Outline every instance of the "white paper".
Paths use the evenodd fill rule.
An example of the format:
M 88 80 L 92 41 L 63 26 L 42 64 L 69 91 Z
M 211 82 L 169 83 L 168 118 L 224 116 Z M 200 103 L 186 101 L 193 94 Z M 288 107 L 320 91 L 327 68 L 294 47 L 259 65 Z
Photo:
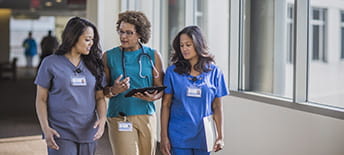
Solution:
M 203 120 L 205 132 L 207 146 L 207 150 L 208 152 L 213 151 L 213 147 L 216 139 L 216 133 L 215 126 L 214 122 L 213 115 L 209 115 L 211 116 L 204 117 Z

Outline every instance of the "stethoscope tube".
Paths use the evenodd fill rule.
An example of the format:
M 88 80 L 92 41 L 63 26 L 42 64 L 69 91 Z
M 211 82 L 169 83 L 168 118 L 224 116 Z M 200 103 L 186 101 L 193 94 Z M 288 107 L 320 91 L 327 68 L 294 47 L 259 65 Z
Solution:
M 142 78 L 143 79 L 149 77 L 147 76 L 142 75 L 142 64 L 141 60 L 144 56 L 148 57 L 148 58 L 153 69 L 156 73 L 156 77 L 155 75 L 154 78 L 158 78 L 159 77 L 159 73 L 155 66 L 154 67 L 154 63 L 150 55 L 144 52 L 144 48 L 140 42 L 139 44 L 142 52 L 140 53 L 137 62 L 138 60 L 139 66 L 139 74 L 140 78 Z M 124 75 L 122 76 L 127 77 L 125 66 L 125 62 L 124 51 L 121 47 L 122 61 L 122 70 Z

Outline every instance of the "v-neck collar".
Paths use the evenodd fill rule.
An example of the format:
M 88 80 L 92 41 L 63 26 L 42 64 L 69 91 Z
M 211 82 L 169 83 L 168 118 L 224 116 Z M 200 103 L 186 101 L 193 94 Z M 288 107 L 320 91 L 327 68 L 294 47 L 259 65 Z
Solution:
M 63 55 L 63 59 L 69 64 L 72 66 L 74 67 L 72 68 L 80 68 L 82 63 L 83 63 L 83 61 L 81 58 L 80 61 L 76 67 L 65 55 Z

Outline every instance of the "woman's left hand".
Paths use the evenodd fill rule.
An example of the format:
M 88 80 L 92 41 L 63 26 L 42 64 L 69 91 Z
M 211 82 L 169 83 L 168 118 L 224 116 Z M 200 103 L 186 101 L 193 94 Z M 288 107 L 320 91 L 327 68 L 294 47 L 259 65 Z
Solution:
M 98 119 L 95 123 L 93 127 L 95 128 L 99 128 L 98 129 L 95 135 L 94 136 L 93 140 L 97 140 L 100 139 L 104 132 L 105 125 L 106 121 L 105 119 Z
M 217 138 L 214 145 L 213 150 L 215 152 L 222 150 L 224 146 L 224 143 L 222 138 Z
M 161 91 L 160 93 L 157 91 L 152 92 L 154 93 L 150 93 L 146 91 L 147 92 L 141 93 L 136 93 L 132 96 L 143 100 L 150 101 L 154 101 L 161 98 L 162 94 L 161 96 Z

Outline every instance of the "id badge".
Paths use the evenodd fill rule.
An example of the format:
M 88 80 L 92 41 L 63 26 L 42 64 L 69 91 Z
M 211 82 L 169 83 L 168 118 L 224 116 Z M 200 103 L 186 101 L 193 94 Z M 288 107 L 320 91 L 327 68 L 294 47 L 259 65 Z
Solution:
M 187 90 L 187 96 L 192 97 L 201 97 L 201 92 L 202 94 L 201 89 L 202 88 L 192 87 L 188 87 Z
M 72 86 L 86 86 L 87 85 L 86 78 L 82 76 L 72 76 L 71 78 L 71 82 Z
M 130 122 L 118 122 L 118 131 L 127 131 L 131 132 L 133 127 L 132 128 L 132 123 Z

